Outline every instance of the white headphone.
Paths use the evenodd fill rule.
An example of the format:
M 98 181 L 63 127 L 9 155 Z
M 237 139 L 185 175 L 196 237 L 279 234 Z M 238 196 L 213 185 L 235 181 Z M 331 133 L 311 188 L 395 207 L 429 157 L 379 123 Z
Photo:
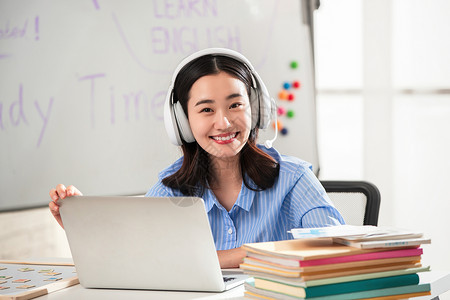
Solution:
M 252 115 L 252 130 L 259 123 L 258 128 L 263 129 L 267 128 L 270 123 L 272 115 L 275 115 L 276 109 L 274 100 L 270 97 L 266 87 L 260 77 L 247 58 L 238 52 L 229 49 L 221 48 L 209 48 L 197 52 L 185 58 L 178 66 L 173 73 L 172 80 L 167 93 L 164 109 L 164 117 L 165 127 L 170 140 L 174 145 L 181 146 L 183 140 L 188 143 L 193 143 L 195 139 L 191 130 L 188 119 L 179 101 L 174 102 L 173 95 L 173 89 L 175 80 L 178 74 L 183 67 L 192 61 L 200 57 L 207 55 L 220 55 L 230 57 L 245 64 L 251 72 L 253 79 L 253 85 L 250 97 L 250 103 Z M 266 147 L 270 148 L 277 135 L 276 129 L 274 139 L 265 142 Z

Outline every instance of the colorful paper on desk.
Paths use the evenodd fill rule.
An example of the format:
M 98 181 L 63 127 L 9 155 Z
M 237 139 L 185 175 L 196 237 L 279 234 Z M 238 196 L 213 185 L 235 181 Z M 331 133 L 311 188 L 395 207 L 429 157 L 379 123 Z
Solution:
M 294 238 L 295 239 L 320 238 L 344 238 L 348 240 L 360 241 L 361 240 L 388 240 L 400 238 L 415 238 L 422 237 L 424 233 L 411 230 L 384 226 L 380 227 L 368 225 L 361 226 L 349 225 L 341 225 L 337 226 L 312 228 L 295 228 L 290 231 Z
M 26 262 L 6 261 L 0 261 L 0 299 L 19 299 L 23 300 L 30 299 L 50 293 L 79 283 L 74 265 L 67 265 L 33 262 Z M 57 277 L 47 275 L 50 270 L 58 274 Z
M 341 225 L 336 226 L 313 228 L 297 228 L 291 229 L 290 233 L 292 234 L 295 239 L 316 238 L 328 238 L 332 237 L 353 236 L 360 236 L 369 233 L 373 232 L 377 227 L 369 225 L 367 226 L 342 225 Z

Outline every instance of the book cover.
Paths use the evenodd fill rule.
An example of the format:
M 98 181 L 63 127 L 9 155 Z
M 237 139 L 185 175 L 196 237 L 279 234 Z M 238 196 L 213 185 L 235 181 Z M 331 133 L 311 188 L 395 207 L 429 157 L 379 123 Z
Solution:
M 252 252 L 247 252 L 247 257 L 255 259 L 264 261 L 269 264 L 273 263 L 275 265 L 290 267 L 300 267 L 315 266 L 329 264 L 349 262 L 362 261 L 375 259 L 388 258 L 402 257 L 409 256 L 418 256 L 423 254 L 423 249 L 419 248 L 412 248 L 408 249 L 390 250 L 385 251 L 341 256 L 318 259 L 310 260 L 298 260 L 285 258 L 266 255 L 261 254 Z
M 370 241 L 354 241 L 341 238 L 333 238 L 333 242 L 361 249 L 374 249 L 378 248 L 379 249 L 397 247 L 418 246 L 424 244 L 430 244 L 432 239 L 424 237 L 423 238 L 401 239 L 390 240 Z
M 249 296 L 256 299 L 266 299 L 271 300 L 275 299 L 282 300 L 293 300 L 304 299 L 302 298 L 286 295 L 284 295 L 279 293 L 268 291 L 256 288 L 254 285 L 254 280 L 253 278 L 249 278 L 244 284 L 245 292 L 244 291 L 245 296 Z
M 416 274 L 408 274 L 406 275 L 394 276 L 348 282 L 333 284 L 311 287 L 301 287 L 285 284 L 275 281 L 257 278 L 254 279 L 254 286 L 257 288 L 276 292 L 297 297 L 306 298 L 319 297 L 329 295 L 348 293 L 394 287 L 410 285 L 414 285 L 419 283 L 419 276 Z
M 431 290 L 430 284 L 418 284 L 385 288 L 351 293 L 347 293 L 315 297 L 308 298 L 292 296 L 266 290 L 260 289 L 254 286 L 254 282 L 248 281 L 244 284 L 246 292 L 253 293 L 255 297 L 259 297 L 262 299 L 271 299 L 294 300 L 302 299 L 321 300 L 344 300 L 365 299 L 376 298 L 377 300 L 382 299 L 391 299 L 408 298 L 409 295 L 429 295 Z
M 270 274 L 290 278 L 299 278 L 304 281 L 323 279 L 344 276 L 363 274 L 396 270 L 401 270 L 411 268 L 418 268 L 423 266 L 419 263 L 409 263 L 407 264 L 400 264 L 382 265 L 378 265 L 370 267 L 363 267 L 347 269 L 344 270 L 326 271 L 311 273 L 304 273 L 297 271 L 283 271 L 265 267 L 242 264 L 239 266 L 245 271 L 243 272 L 247 274 L 251 272 L 253 273 Z
M 286 284 L 302 287 L 310 287 L 330 284 L 337 283 L 355 281 L 376 278 L 396 276 L 410 274 L 416 274 L 422 272 L 426 272 L 430 271 L 430 266 L 425 266 L 427 267 L 412 268 L 389 271 L 352 275 L 327 278 L 323 279 L 311 280 L 306 281 L 302 278 L 292 278 L 282 277 L 265 273 L 255 272 L 247 272 L 245 273 L 252 277 L 275 281 Z
M 362 249 L 334 243 L 330 237 L 326 239 L 310 239 L 288 240 L 270 242 L 252 243 L 245 244 L 241 247 L 248 252 L 266 255 L 275 257 L 279 257 L 303 261 L 327 258 L 333 257 L 353 255 L 366 253 L 386 251 L 383 249 Z
M 375 265 L 382 265 L 398 263 L 411 263 L 420 262 L 422 256 L 405 256 L 407 257 L 402 257 L 386 258 L 367 260 L 346 262 L 342 263 L 326 264 L 314 266 L 300 267 L 293 267 L 276 264 L 262 260 L 249 257 L 245 257 L 242 262 L 246 265 L 260 266 L 284 271 L 293 271 L 306 272 L 310 273 L 312 272 L 340 270 L 359 267 L 369 267 Z
M 281 297 L 277 295 L 270 295 L 273 297 L 266 296 L 262 294 L 270 293 L 271 292 L 260 290 L 256 291 L 252 291 L 246 290 L 245 292 L 244 290 L 244 295 L 248 298 L 254 299 L 271 300 L 277 299 L 284 300 L 298 300 L 302 298 L 299 298 L 281 295 Z M 430 291 L 426 292 L 420 292 L 403 294 L 388 296 L 370 298 L 366 298 L 363 300 L 390 300 L 407 299 L 415 297 L 419 297 L 424 296 L 431 295 Z M 274 294 L 276 293 L 272 293 L 270 294 Z M 272 298 L 275 297 L 277 298 Z
M 416 297 L 426 296 L 431 295 L 431 291 L 425 291 L 423 292 L 418 292 L 402 294 L 385 296 L 379 297 L 366 298 L 363 300 L 391 300 L 408 299 Z
M 395 287 L 387 288 L 365 291 L 332 295 L 327 296 L 310 298 L 310 299 L 321 300 L 346 300 L 361 299 L 390 296 L 406 294 L 415 293 L 427 292 L 428 294 L 431 290 L 430 284 L 414 284 L 416 285 L 411 285 Z

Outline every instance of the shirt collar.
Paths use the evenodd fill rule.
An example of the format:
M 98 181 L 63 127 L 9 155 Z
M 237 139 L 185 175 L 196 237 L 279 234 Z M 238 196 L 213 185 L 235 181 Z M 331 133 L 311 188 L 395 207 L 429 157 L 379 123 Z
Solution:
M 253 202 L 256 192 L 250 189 L 242 182 L 241 190 L 236 201 L 235 205 L 248 212 L 252 206 Z M 223 207 L 218 201 L 211 189 L 205 189 L 205 195 L 203 198 L 205 203 L 205 207 L 207 214 L 212 209 L 213 205 L 219 207 Z M 246 175 L 246 179 L 250 186 L 256 186 L 252 180 Z
M 252 206 L 255 195 L 255 191 L 254 191 L 250 189 L 242 182 L 241 190 L 239 194 L 236 202 L 235 205 L 238 206 L 248 212 Z M 246 177 L 247 182 L 249 182 L 251 186 L 252 184 L 253 186 L 253 181 L 248 177 Z
M 213 205 L 215 205 L 216 199 L 213 193 L 210 189 L 205 189 L 205 194 L 203 198 L 203 199 L 205 203 L 205 209 L 208 214 L 211 209 L 212 209 Z

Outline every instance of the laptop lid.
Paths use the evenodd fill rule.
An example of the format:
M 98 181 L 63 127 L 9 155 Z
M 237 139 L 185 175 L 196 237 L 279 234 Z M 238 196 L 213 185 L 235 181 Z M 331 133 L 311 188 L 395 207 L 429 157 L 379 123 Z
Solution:
M 196 291 L 223 291 L 227 288 L 224 282 L 203 200 L 195 197 L 121 197 L 77 196 L 61 200 L 60 212 L 80 282 L 86 288 L 97 288 L 146 289 Z M 230 281 L 228 286 L 239 285 L 246 277 L 241 274 L 240 282 Z

